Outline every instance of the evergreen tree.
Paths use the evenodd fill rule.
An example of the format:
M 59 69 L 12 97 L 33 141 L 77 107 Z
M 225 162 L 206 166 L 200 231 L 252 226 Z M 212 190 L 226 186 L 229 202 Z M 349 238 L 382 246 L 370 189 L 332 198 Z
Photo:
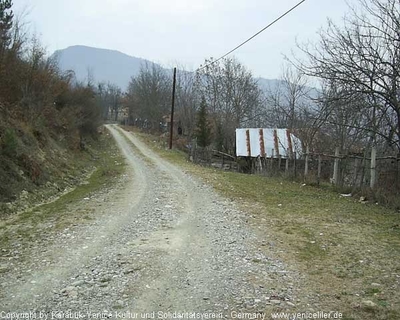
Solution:
M 207 147 L 211 142 L 211 132 L 208 120 L 207 105 L 206 101 L 204 97 L 202 97 L 202 102 L 201 100 L 200 108 L 197 114 L 197 119 L 195 135 L 197 139 L 197 144 L 201 147 Z
M 11 37 L 10 32 L 12 27 L 13 13 L 11 10 L 12 5 L 13 5 L 11 0 L 0 0 L 0 39 L 1 43 L 0 44 L 1 48 L 8 48 L 10 45 L 11 41 Z

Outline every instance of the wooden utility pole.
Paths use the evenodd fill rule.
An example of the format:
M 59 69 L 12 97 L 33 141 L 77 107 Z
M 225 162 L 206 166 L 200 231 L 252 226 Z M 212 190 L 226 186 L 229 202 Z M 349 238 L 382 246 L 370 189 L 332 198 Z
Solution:
M 173 78 L 173 82 L 172 99 L 172 103 L 170 121 L 170 136 L 169 145 L 169 149 L 172 149 L 173 133 L 174 115 L 175 94 L 176 80 L 176 66 L 174 69 Z

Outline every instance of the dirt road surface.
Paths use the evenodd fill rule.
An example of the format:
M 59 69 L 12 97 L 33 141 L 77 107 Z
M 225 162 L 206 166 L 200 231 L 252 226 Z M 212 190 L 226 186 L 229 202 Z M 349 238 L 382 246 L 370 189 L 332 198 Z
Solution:
M 26 249 L 14 242 L 14 251 L 3 252 L 0 293 L 0 312 L 41 312 L 49 314 L 59 312 L 101 313 L 108 317 L 115 318 L 127 311 L 132 313 L 126 318 L 133 318 L 135 313 L 156 313 L 191 312 L 211 312 L 232 319 L 232 312 L 262 312 L 275 306 L 287 306 L 294 303 L 295 275 L 288 271 L 281 262 L 264 255 L 260 248 L 265 245 L 246 223 L 246 214 L 240 211 L 232 201 L 218 196 L 211 188 L 174 165 L 160 158 L 133 134 L 111 125 L 109 129 L 126 159 L 128 170 L 123 182 L 105 192 L 101 192 L 79 203 L 79 207 L 86 206 L 94 211 L 94 219 L 84 224 L 77 224 L 56 233 L 50 233 L 46 239 L 33 243 Z M 277 281 L 285 284 L 285 295 L 273 294 Z

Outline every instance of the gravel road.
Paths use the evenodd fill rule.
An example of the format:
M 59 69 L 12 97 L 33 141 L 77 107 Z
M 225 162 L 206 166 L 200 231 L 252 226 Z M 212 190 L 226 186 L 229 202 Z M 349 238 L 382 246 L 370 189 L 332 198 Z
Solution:
M 246 221 L 246 213 L 239 210 L 235 203 L 218 195 L 207 185 L 186 173 L 176 166 L 160 158 L 133 134 L 110 124 L 109 130 L 117 142 L 128 164 L 127 174 L 119 184 L 80 202 L 79 207 L 85 206 L 94 211 L 93 220 L 56 232 L 49 232 L 47 239 L 32 243 L 28 248 L 18 247 L 18 241 L 13 244 L 13 250 L 3 250 L 0 269 L 0 312 L 31 312 L 37 315 L 41 312 L 55 318 L 79 317 L 77 312 L 81 312 L 81 319 L 101 312 L 101 318 L 146 318 L 162 318 L 173 318 L 173 313 L 191 312 L 212 313 L 227 318 L 234 318 L 232 312 L 264 312 L 269 308 L 282 307 L 289 308 L 295 301 L 295 275 L 288 271 L 283 263 L 264 254 L 262 248 L 268 244 L 260 240 Z M 286 287 L 279 291 L 277 284 Z

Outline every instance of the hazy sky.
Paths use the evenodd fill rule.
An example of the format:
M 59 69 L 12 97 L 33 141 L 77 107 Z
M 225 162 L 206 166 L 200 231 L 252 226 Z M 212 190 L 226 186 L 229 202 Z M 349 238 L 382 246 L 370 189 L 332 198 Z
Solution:
M 28 14 L 25 19 L 30 23 L 30 27 L 41 39 L 44 46 L 48 49 L 49 53 L 73 45 L 84 45 L 117 50 L 133 56 L 145 58 L 171 67 L 177 62 L 194 71 L 207 57 L 219 57 L 258 31 L 300 1 L 297 0 L 139 0 L 14 0 L 14 12 L 25 10 Z M 295 47 L 296 38 L 301 42 L 317 38 L 317 31 L 326 24 L 327 16 L 338 22 L 347 11 L 346 0 L 307 0 L 299 8 L 234 53 L 241 62 L 253 71 L 254 75 L 269 78 L 279 78 L 283 61 L 282 54 L 289 54 Z

